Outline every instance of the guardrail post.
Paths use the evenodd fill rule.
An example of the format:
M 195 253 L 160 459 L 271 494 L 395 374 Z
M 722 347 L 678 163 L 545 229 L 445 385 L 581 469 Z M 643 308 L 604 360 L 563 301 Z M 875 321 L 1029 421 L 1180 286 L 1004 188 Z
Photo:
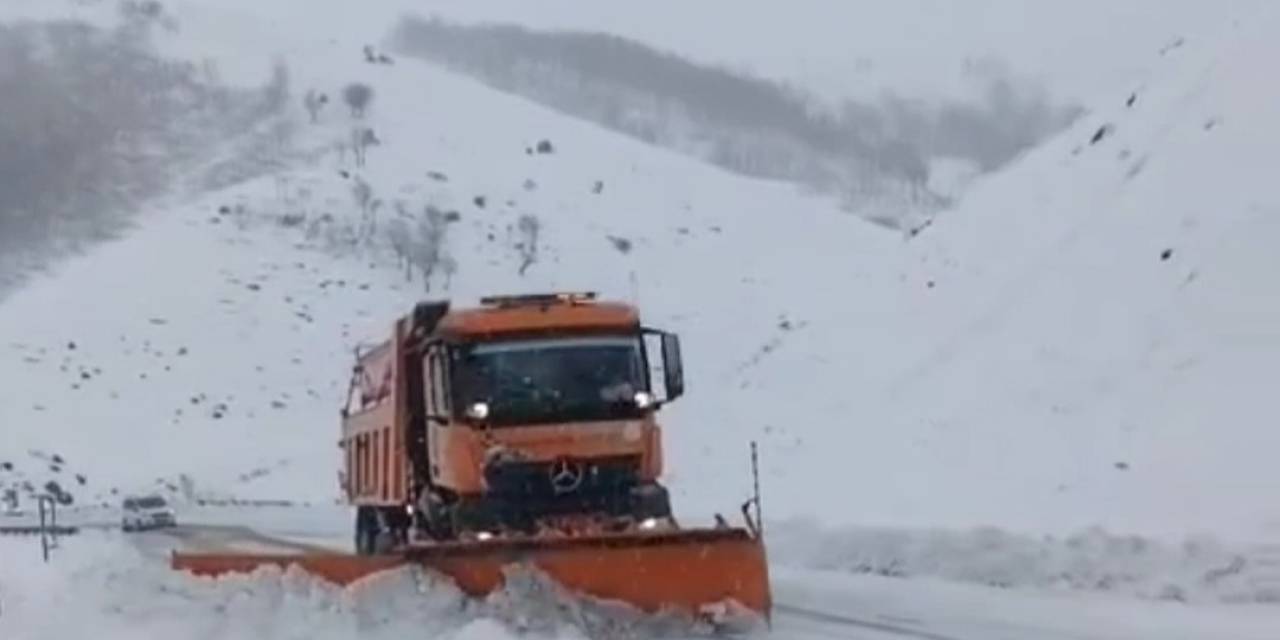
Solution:
M 39 515 L 41 543 L 43 560 L 46 564 L 49 560 L 49 543 L 47 533 L 47 529 L 46 498 L 42 496 L 37 499 Z
M 45 563 L 49 563 L 50 549 L 57 549 L 57 505 L 55 500 L 48 496 L 41 496 L 37 498 L 40 525 L 39 530 L 41 538 L 42 558 Z

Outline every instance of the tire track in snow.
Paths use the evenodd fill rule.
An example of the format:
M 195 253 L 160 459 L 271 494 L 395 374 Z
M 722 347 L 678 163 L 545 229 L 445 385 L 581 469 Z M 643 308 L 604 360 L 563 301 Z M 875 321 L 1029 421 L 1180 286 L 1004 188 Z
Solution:
M 815 610 L 784 603 L 774 603 L 774 612 L 788 616 L 845 627 L 851 627 L 873 631 L 897 637 L 908 638 L 919 640 L 965 640 L 961 638 L 909 627 L 901 625 Z

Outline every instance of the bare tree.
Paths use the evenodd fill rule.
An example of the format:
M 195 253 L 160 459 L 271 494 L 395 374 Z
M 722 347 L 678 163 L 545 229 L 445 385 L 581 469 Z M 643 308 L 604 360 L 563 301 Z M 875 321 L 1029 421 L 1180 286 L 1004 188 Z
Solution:
M 326 227 L 324 232 L 326 248 L 329 252 L 341 255 L 356 249 L 360 243 L 360 237 L 356 229 L 351 224 L 339 224 Z
M 309 115 L 311 123 L 314 124 L 318 122 L 319 113 L 328 102 L 328 98 L 326 94 L 318 92 L 314 89 L 309 89 L 304 98 L 303 104 Z
M 405 205 L 403 201 L 396 202 L 396 208 L 400 215 L 391 218 L 386 225 L 386 232 L 388 241 L 397 259 L 397 264 L 404 267 L 406 280 L 412 280 L 412 274 L 413 262 L 411 258 L 412 241 L 411 230 L 406 219 Z
M 376 230 L 376 211 L 381 202 L 373 197 L 374 193 L 371 185 L 361 177 L 356 176 L 352 188 L 352 196 L 359 209 L 361 216 L 361 222 L 358 235 L 362 238 L 369 238 Z
M 367 151 L 370 146 L 377 146 L 382 143 L 371 127 L 357 127 L 352 130 L 351 137 L 352 147 L 357 168 L 365 166 L 367 159 Z
M 436 207 L 428 205 L 423 216 L 419 218 L 417 231 L 410 246 L 410 260 L 423 276 L 425 289 L 430 291 L 431 277 L 446 257 L 444 248 L 448 224 L 445 213 Z
M 362 214 L 366 213 L 373 194 L 372 187 L 362 178 L 357 176 L 352 187 L 352 195 Z
M 444 276 L 445 282 L 444 286 L 448 290 L 451 286 L 453 276 L 457 273 L 458 267 L 457 261 L 450 255 L 445 255 L 440 261 L 439 267 Z
M 367 85 L 362 83 L 350 83 L 343 90 L 343 98 L 345 102 L 351 110 L 352 116 L 358 118 L 363 118 L 366 110 L 373 98 L 373 89 Z
M 541 224 L 537 217 L 530 214 L 525 214 L 520 217 L 517 223 L 519 238 L 515 246 L 521 257 L 521 264 L 518 270 L 519 275 L 524 275 L 527 269 L 537 261 L 538 247 L 538 240 Z
M 260 112 L 264 115 L 278 113 L 287 105 L 291 95 L 291 74 L 283 61 L 278 60 L 273 64 L 271 77 L 261 96 Z
M 379 198 L 373 198 L 369 204 L 367 210 L 367 217 L 368 223 L 367 227 L 364 231 L 363 238 L 367 240 L 372 240 L 377 231 L 377 215 L 383 204 L 383 200 Z
M 282 157 L 287 154 L 294 135 L 296 131 L 296 123 L 293 119 L 284 117 L 277 117 L 271 123 L 269 127 L 271 139 L 275 147 L 276 152 Z

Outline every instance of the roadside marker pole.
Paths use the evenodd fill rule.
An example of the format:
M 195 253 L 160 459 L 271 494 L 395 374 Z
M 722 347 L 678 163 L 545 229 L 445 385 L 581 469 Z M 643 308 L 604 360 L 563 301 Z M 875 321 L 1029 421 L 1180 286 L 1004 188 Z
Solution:
M 46 519 L 46 497 L 41 497 L 37 499 L 39 512 L 40 528 L 43 561 L 48 564 L 49 558 L 49 550 L 48 533 Z

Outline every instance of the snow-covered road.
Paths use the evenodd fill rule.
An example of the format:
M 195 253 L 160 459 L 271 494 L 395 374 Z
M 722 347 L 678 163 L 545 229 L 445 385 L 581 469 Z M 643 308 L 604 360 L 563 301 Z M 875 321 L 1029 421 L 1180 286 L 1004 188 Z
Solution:
M 450 585 L 413 570 L 380 576 L 342 591 L 300 575 L 271 573 L 212 581 L 175 574 L 167 567 L 170 551 L 290 553 L 321 549 L 344 550 L 346 541 L 339 536 L 341 510 L 312 508 L 287 521 L 223 513 L 221 523 L 215 509 L 195 513 L 177 528 L 125 535 L 113 529 L 105 519 L 88 522 L 80 535 L 63 539 L 50 564 L 40 563 L 38 540 L 28 537 L 0 537 L 0 637 L 10 640 L 59 640 L 91 636 L 100 639 L 170 637 L 240 640 L 251 638 L 303 637 L 323 639 L 404 637 L 408 630 L 434 638 L 612 638 L 623 629 L 632 638 L 688 638 L 698 634 L 646 620 L 606 621 L 570 604 L 548 601 L 545 594 L 514 590 L 483 602 L 467 601 Z M 775 563 L 771 570 L 776 605 L 772 628 L 751 633 L 750 638 L 820 639 L 1021 640 L 1273 640 L 1280 625 L 1280 608 L 1265 605 L 1144 602 L 1113 594 L 1051 593 L 1026 589 L 997 589 L 924 578 L 907 579 L 795 568 Z M 72 605 L 79 614 L 72 619 L 58 614 Z
M 909 638 L 921 640 L 1209 640 L 1273 640 L 1280 625 L 1280 608 L 1243 605 L 1190 605 L 1174 602 L 1140 602 L 1105 595 L 1051 594 L 956 584 L 930 579 L 905 579 L 797 569 L 776 565 L 772 568 L 776 605 L 772 630 L 758 632 L 759 637 L 811 640 L 838 638 L 864 639 Z M 194 524 L 131 536 L 127 543 L 149 562 L 163 563 L 172 549 L 213 552 L 302 552 L 315 549 L 344 550 L 330 518 L 312 515 L 307 522 L 278 523 L 269 529 L 292 532 L 287 535 L 269 534 L 242 523 L 213 524 L 217 517 L 207 512 Z M 673 638 L 669 629 L 652 635 Z
M 285 508 L 189 508 L 181 511 L 179 527 L 131 534 L 119 533 L 109 512 L 89 512 L 65 517 L 82 528 L 80 535 L 63 539 L 50 564 L 40 564 L 37 538 L 0 536 L 0 638 L 26 640 L 72 639 L 77 625 L 118 629 L 129 638 L 149 638 L 188 619 L 202 632 L 178 636 L 233 640 L 264 637 L 371 638 L 402 637 L 408 623 L 390 620 L 413 609 L 411 618 L 430 623 L 433 638 L 610 637 L 622 626 L 635 638 L 687 638 L 691 632 L 646 620 L 604 623 L 560 602 L 546 602 L 546 595 L 517 591 L 483 603 L 467 602 L 452 586 L 421 574 L 384 576 L 342 591 L 301 576 L 275 573 L 213 581 L 187 577 L 168 570 L 172 550 L 218 553 L 295 553 L 348 550 L 348 513 L 342 506 L 334 505 Z M 1137 600 L 1119 592 L 1054 592 L 1028 587 L 1000 589 L 923 577 L 906 578 L 859 574 L 847 570 L 798 568 L 785 549 L 796 541 L 774 535 L 771 573 L 775 604 L 772 629 L 756 631 L 750 638 L 822 639 L 1023 640 L 1273 640 L 1280 625 L 1280 608 L 1271 605 Z M 55 614 L 74 600 L 85 619 L 63 620 Z M 108 632 L 94 637 L 115 640 Z

